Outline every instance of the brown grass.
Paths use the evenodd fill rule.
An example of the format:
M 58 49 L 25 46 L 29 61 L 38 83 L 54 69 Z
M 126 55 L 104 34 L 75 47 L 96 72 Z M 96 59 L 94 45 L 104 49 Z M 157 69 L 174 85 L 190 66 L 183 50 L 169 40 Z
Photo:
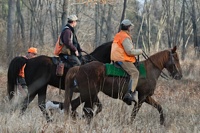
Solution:
M 74 133 L 141 133 L 200 133 L 200 102 L 199 98 L 200 94 L 200 81 L 199 83 L 200 76 L 199 61 L 194 62 L 190 59 L 185 59 L 187 60 L 181 62 L 182 67 L 184 76 L 182 80 L 178 81 L 174 80 L 167 80 L 160 78 L 158 81 L 157 87 L 155 93 L 156 94 L 152 97 L 162 105 L 166 119 L 165 126 L 161 126 L 159 123 L 159 116 L 158 111 L 154 108 L 146 104 L 143 104 L 133 124 L 129 124 L 131 112 L 133 107 L 132 106 L 128 106 L 121 101 L 117 99 L 117 100 L 108 97 L 102 93 L 98 94 L 103 106 L 102 112 L 95 116 L 90 125 L 86 124 L 85 120 L 80 118 L 81 119 L 75 121 L 70 118 L 67 118 L 62 114 L 56 111 L 52 117 L 54 119 L 52 123 L 47 123 L 37 105 L 37 98 L 32 102 L 23 116 L 19 116 L 19 108 L 14 112 L 10 111 L 11 106 L 8 101 L 6 93 L 6 76 L 7 70 L 4 68 L 0 68 L 0 97 L 1 102 L 0 111 L 0 132 L 5 133 Z M 47 100 L 51 100 L 64 101 L 64 90 L 60 96 L 59 94 L 59 90 L 53 87 L 49 86 Z M 78 109 L 79 114 L 83 113 L 82 112 L 81 105 Z

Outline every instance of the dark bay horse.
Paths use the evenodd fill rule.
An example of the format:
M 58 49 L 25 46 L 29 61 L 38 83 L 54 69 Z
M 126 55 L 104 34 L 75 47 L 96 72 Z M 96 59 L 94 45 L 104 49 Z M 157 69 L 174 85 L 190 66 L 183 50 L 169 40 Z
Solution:
M 109 96 L 113 98 L 117 98 L 122 99 L 127 91 L 128 87 L 128 82 L 127 78 L 106 76 L 105 73 L 105 66 L 102 62 L 94 61 L 87 64 L 80 66 L 70 68 L 66 76 L 65 84 L 65 94 L 64 109 L 67 114 L 71 103 L 72 108 L 72 112 L 76 111 L 76 109 L 81 103 L 85 103 L 83 109 L 85 114 L 89 119 L 93 117 L 93 112 L 92 110 L 94 105 L 98 106 L 97 113 L 98 113 L 102 110 L 102 106 L 99 100 L 97 95 L 99 91 L 100 91 Z M 156 87 L 156 83 L 163 69 L 166 68 L 172 78 L 178 80 L 182 78 L 182 72 L 177 52 L 176 51 L 176 46 L 172 49 L 168 49 L 157 53 L 151 56 L 147 59 L 139 63 L 144 63 L 146 71 L 146 78 L 140 78 L 136 89 L 139 95 L 139 100 L 138 105 L 134 105 L 131 116 L 131 121 L 133 121 L 137 113 L 144 102 L 156 108 L 160 115 L 160 124 L 164 124 L 165 116 L 164 118 L 163 110 L 160 104 L 158 103 L 151 97 L 154 93 Z M 71 101 L 73 91 L 74 92 L 80 92 L 80 97 Z M 76 80 L 78 84 L 78 88 L 76 89 L 72 88 L 74 80 Z
M 28 88 L 29 96 L 25 98 L 23 102 L 22 113 L 25 111 L 29 104 L 35 97 L 37 94 L 38 96 L 38 105 L 40 109 L 46 117 L 47 120 L 49 120 L 49 116 L 46 110 L 45 109 L 45 104 L 47 88 L 48 85 L 52 85 L 52 86 L 60 88 L 63 90 L 65 89 L 64 84 L 65 86 L 65 74 L 67 73 L 68 69 L 69 68 L 64 68 L 64 76 L 60 77 L 56 75 L 56 65 L 57 64 L 53 63 L 53 58 L 48 56 L 43 55 L 30 59 L 26 59 L 23 57 L 16 57 L 13 59 L 9 65 L 7 76 L 7 90 L 8 96 L 10 100 L 13 98 L 16 85 L 17 85 L 17 78 L 20 70 L 24 64 L 26 64 L 25 71 L 25 79 L 27 83 Z M 92 60 L 97 60 L 104 63 L 109 63 L 110 61 L 110 56 L 111 46 L 112 42 L 108 42 L 104 44 L 103 44 L 96 48 L 93 52 L 88 55 L 84 55 L 83 58 L 84 62 L 89 62 Z

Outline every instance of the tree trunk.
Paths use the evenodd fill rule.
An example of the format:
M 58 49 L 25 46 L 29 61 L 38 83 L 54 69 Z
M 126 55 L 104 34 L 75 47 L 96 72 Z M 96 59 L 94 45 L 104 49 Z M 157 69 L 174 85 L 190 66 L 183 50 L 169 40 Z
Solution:
M 113 9 L 113 5 L 109 4 L 108 5 L 109 7 L 107 8 L 109 8 L 107 20 L 106 27 L 107 25 L 107 29 L 106 42 L 113 40 L 112 39 L 112 25 L 111 27 L 112 23 L 111 21 Z
M 192 7 L 192 13 L 191 14 L 192 18 L 191 16 L 193 26 L 193 30 L 194 38 L 193 36 L 194 43 L 194 47 L 196 51 L 195 52 L 196 54 L 199 53 L 199 50 L 198 50 L 200 46 L 198 36 L 197 35 L 198 31 L 197 26 L 197 22 L 195 21 L 197 21 L 196 17 L 195 4 L 194 0 L 191 1 Z
M 162 33 L 165 28 L 164 25 L 165 25 L 167 16 L 164 9 L 163 9 L 161 17 L 159 21 L 158 27 L 157 38 L 156 36 L 155 50 L 158 51 L 160 46 L 160 44 Z
M 174 45 L 178 45 L 178 43 L 181 43 L 177 41 L 180 40 L 178 37 L 180 33 L 182 20 L 183 10 L 184 6 L 182 4 L 181 12 L 180 13 L 180 17 L 179 18 L 177 27 L 174 41 Z
M 181 59 L 184 60 L 185 58 L 185 51 L 186 53 L 185 46 L 186 42 L 185 31 L 185 0 L 183 0 L 183 14 L 182 18 L 183 22 L 182 33 L 183 43 L 182 48 L 182 52 Z
M 57 6 L 57 2 L 54 3 L 50 2 L 49 5 L 49 7 L 53 6 L 53 8 L 50 8 L 50 19 L 51 29 L 51 33 L 53 40 L 53 46 L 55 46 L 58 36 L 60 33 L 60 31 L 58 21 L 58 15 Z
M 166 6 L 167 20 L 167 32 L 168 42 L 168 46 L 169 48 L 173 46 L 171 46 L 172 41 L 171 36 L 172 36 L 171 33 L 171 28 L 170 30 L 171 26 L 170 18 L 171 16 L 170 11 L 171 9 L 170 0 L 166 1 Z
M 64 0 L 63 2 L 63 6 L 62 19 L 62 28 L 66 25 L 67 21 L 67 17 L 69 14 L 69 9 L 70 11 L 69 7 L 70 8 L 69 4 L 69 0 Z
M 17 11 L 17 15 L 18 25 L 19 23 L 21 30 L 20 28 L 21 32 L 21 37 L 23 45 L 25 45 L 25 41 L 26 43 L 25 38 L 25 25 L 24 27 L 25 23 L 24 25 L 24 20 L 23 16 L 21 12 L 20 0 L 17 0 L 17 5 L 16 3 Z
M 97 2 L 97 4 L 95 6 L 95 42 L 94 43 L 96 48 L 98 46 L 100 41 L 99 36 L 99 2 Z
M 16 5 L 15 0 L 8 0 L 8 13 L 7 28 L 7 52 L 8 62 L 6 63 L 9 63 L 14 56 L 14 51 L 16 51 L 12 48 L 14 48 L 15 37 L 14 39 L 14 27 L 15 13 Z
M 127 5 L 127 0 L 124 0 L 123 9 L 120 22 L 122 22 L 125 17 L 125 13 Z M 119 25 L 119 30 L 117 31 L 120 31 L 120 27 Z
M 104 35 L 103 32 L 104 34 L 103 30 L 104 31 L 105 17 L 106 5 L 107 4 L 101 5 L 101 10 L 102 10 L 101 15 L 100 19 L 101 17 L 100 22 L 100 26 L 101 24 L 100 31 L 100 37 L 99 44 L 98 44 L 99 46 L 102 42 L 102 39 Z

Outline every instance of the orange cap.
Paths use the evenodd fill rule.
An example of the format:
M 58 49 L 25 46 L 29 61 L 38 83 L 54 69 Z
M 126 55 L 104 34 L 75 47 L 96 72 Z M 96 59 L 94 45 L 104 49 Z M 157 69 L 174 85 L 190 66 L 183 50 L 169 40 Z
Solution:
M 37 48 L 31 47 L 28 49 L 28 53 L 38 54 L 37 53 Z

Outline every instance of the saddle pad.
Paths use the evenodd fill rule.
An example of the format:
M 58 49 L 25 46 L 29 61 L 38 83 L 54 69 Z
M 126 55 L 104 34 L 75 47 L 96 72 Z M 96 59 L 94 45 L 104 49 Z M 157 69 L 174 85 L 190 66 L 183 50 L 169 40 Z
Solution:
M 109 76 L 124 76 L 122 77 L 127 76 L 127 73 L 120 67 L 116 67 L 116 66 L 112 64 L 107 63 L 105 64 L 106 70 L 106 75 Z M 140 75 L 139 74 L 140 78 L 146 78 L 146 70 L 144 64 L 145 63 L 139 63 L 139 68 L 138 68 Z
M 106 75 L 111 76 L 126 76 L 126 72 L 121 68 L 120 67 L 116 67 L 116 66 L 112 64 L 106 63 L 105 65 L 106 71 Z
M 138 67 L 140 75 L 138 76 L 141 78 L 146 78 L 146 70 L 144 64 L 145 63 L 139 63 L 139 69 Z

